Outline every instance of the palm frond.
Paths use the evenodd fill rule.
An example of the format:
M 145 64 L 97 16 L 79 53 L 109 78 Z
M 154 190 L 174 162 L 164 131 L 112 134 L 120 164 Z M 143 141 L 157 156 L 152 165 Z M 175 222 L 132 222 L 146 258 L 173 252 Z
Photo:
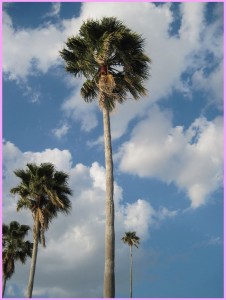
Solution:
M 98 89 L 96 84 L 94 80 L 86 80 L 81 89 L 81 95 L 83 99 L 87 102 L 91 102 L 98 97 Z
M 17 203 L 17 211 L 19 211 L 23 208 L 27 209 L 31 209 L 32 207 L 32 202 L 27 198 L 20 197 L 20 198 Z
M 3 224 L 3 241 L 2 264 L 4 277 L 7 279 L 11 278 L 15 270 L 15 261 L 19 261 L 25 263 L 28 256 L 31 257 L 32 250 L 33 244 L 28 241 L 24 241 L 25 236 L 30 228 L 28 225 L 20 225 L 17 221 L 12 221 L 9 225 Z
M 39 237 L 39 241 L 45 246 L 45 231 L 48 229 L 49 225 L 53 218 L 57 217 L 58 213 L 61 212 L 67 214 L 71 211 L 71 203 L 68 196 L 72 195 L 72 191 L 68 185 L 68 181 L 69 177 L 68 174 L 61 171 L 57 171 L 52 163 L 43 163 L 39 165 L 32 163 L 27 165 L 26 170 L 18 170 L 14 173 L 22 179 L 19 185 L 11 189 L 11 193 L 20 195 L 17 204 L 17 212 L 23 208 L 28 209 L 31 211 L 35 223 L 33 231 L 34 235 Z M 29 228 L 24 227 L 24 234 Z
M 97 85 L 100 77 L 99 69 L 103 66 L 114 76 L 116 84 L 114 91 L 104 94 L 104 102 L 110 111 L 114 108 L 116 102 L 122 103 L 127 100 L 129 94 L 136 100 L 148 93 L 143 84 L 149 76 L 149 72 L 151 60 L 144 52 L 144 38 L 140 35 L 127 28 L 121 21 L 113 17 L 109 18 L 106 17 L 100 20 L 89 19 L 83 23 L 77 36 L 69 37 L 66 43 L 66 48 L 59 52 L 65 63 L 66 70 L 76 76 L 82 75 L 87 79 L 81 89 L 81 95 L 86 102 L 91 102 L 98 97 L 101 98 L 102 89 Z
M 140 239 L 136 234 L 137 233 L 133 231 L 133 232 L 128 231 L 130 232 L 125 232 L 125 234 L 122 238 L 122 240 L 124 243 L 129 245 L 130 246 L 134 246 L 138 248 L 139 243 Z

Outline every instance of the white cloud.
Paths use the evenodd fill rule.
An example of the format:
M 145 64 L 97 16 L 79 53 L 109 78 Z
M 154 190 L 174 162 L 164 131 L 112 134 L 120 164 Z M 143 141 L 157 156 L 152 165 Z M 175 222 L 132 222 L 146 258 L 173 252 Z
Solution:
M 52 162 L 58 168 L 63 170 L 67 172 L 71 168 L 72 162 L 72 158 L 70 153 L 68 150 L 64 150 L 60 151 L 59 149 L 47 149 L 42 152 L 26 152 L 22 153 L 14 144 L 8 141 L 3 141 L 3 171 L 4 185 L 5 187 L 3 191 L 8 192 L 12 186 L 16 184 L 17 180 L 13 174 L 13 171 L 20 168 L 25 168 L 27 163 L 31 163 L 35 162 L 38 164 L 45 162 Z M 9 194 L 4 194 L 7 199 Z
M 87 141 L 87 146 L 91 148 L 95 146 L 99 146 L 103 147 L 104 143 L 104 136 L 102 135 L 100 136 L 94 140 Z
M 69 98 L 65 99 L 65 100 L 62 106 L 62 110 L 66 113 L 66 115 L 72 119 L 76 122 L 80 121 L 81 125 L 81 129 L 87 132 L 88 132 L 97 126 L 98 123 L 96 114 L 97 108 L 97 107 L 96 103 L 86 103 L 82 98 L 80 94 L 80 92 L 76 87 L 72 93 Z
M 51 297 L 95 297 L 101 297 L 102 292 L 104 261 L 104 235 L 105 213 L 105 170 L 99 163 L 95 162 L 89 167 L 82 164 L 72 165 L 70 152 L 66 150 L 48 149 L 41 152 L 21 152 L 14 144 L 4 141 L 3 148 L 3 168 L 4 172 L 3 183 L 3 221 L 8 222 L 12 219 L 17 220 L 22 223 L 28 224 L 32 227 L 33 221 L 29 212 L 23 211 L 17 214 L 15 208 L 16 200 L 9 196 L 9 189 L 17 184 L 13 171 L 18 168 L 24 168 L 27 162 L 34 162 L 38 163 L 48 161 L 56 164 L 57 169 L 67 172 L 70 177 L 69 184 L 73 191 L 72 202 L 72 213 L 67 216 L 60 215 L 52 223 L 46 234 L 47 247 L 44 249 L 40 247 L 38 257 L 38 262 L 35 279 L 34 295 L 41 298 L 46 293 Z M 126 281 L 126 269 L 119 261 L 124 261 L 127 251 L 120 239 L 126 230 L 135 229 L 143 240 L 148 238 L 150 227 L 158 223 L 172 213 L 160 207 L 159 211 L 153 209 L 147 201 L 139 199 L 132 204 L 123 204 L 123 191 L 116 181 L 114 189 L 116 226 L 116 254 L 118 263 L 121 267 L 117 279 L 121 284 Z M 10 282 L 20 285 L 25 291 L 28 276 L 30 260 L 25 266 L 17 265 L 17 271 Z M 163 215 L 162 220 L 158 215 Z M 92 277 L 95 272 L 96 276 Z
M 93 180 L 93 185 L 94 187 L 102 189 L 104 191 L 106 190 L 105 177 L 105 171 L 104 167 L 100 167 L 98 163 L 96 161 L 92 166 L 90 170 L 90 175 Z
M 129 231 L 136 231 L 137 235 L 143 239 L 147 238 L 149 225 L 153 223 L 153 218 L 155 214 L 155 211 L 147 201 L 140 199 L 138 199 L 135 203 L 131 204 L 128 204 L 126 208 L 126 217 L 125 222 L 126 230 Z
M 164 207 L 160 207 L 159 211 L 157 213 L 157 219 L 158 221 L 162 221 L 167 218 L 172 218 L 176 216 L 179 212 L 178 210 L 171 211 Z
M 182 22 L 181 27 L 179 33 L 181 37 L 182 38 L 187 41 L 191 42 L 193 44 L 198 44 L 196 43 L 200 41 L 201 36 L 200 35 L 204 28 L 204 13 L 205 5 L 202 4 L 204 3 L 198 2 L 194 5 L 190 2 L 185 2 L 180 6 L 181 10 L 182 18 Z
M 197 90 L 201 91 L 204 90 L 208 99 L 210 104 L 215 104 L 218 108 L 223 109 L 223 100 L 222 102 L 223 96 L 223 82 L 224 78 L 223 73 L 223 61 L 217 68 L 208 75 L 204 74 L 206 73 L 204 69 L 202 69 L 195 71 L 192 77 L 192 87 Z
M 7 7 L 3 12 L 3 59 L 3 71 L 5 78 L 19 82 L 27 80 L 30 75 L 38 75 L 41 73 L 47 73 L 51 67 L 55 67 L 63 63 L 59 56 L 59 52 L 63 47 L 68 36 L 75 34 L 78 30 L 82 23 L 82 19 L 78 18 L 73 18 L 69 20 L 58 19 L 58 24 L 54 25 L 50 23 L 43 22 L 38 28 L 19 28 L 15 29 L 13 21 L 7 12 Z M 59 14 L 61 7 L 61 3 L 52 3 L 52 9 L 50 13 L 47 13 L 48 16 L 55 16 Z
M 213 247 L 218 246 L 223 244 L 223 241 L 221 237 L 217 236 L 208 236 L 210 235 L 207 236 L 202 240 L 198 242 L 193 245 L 193 248 L 208 247 Z
M 168 183 L 173 182 L 181 189 L 186 191 L 191 201 L 191 206 L 194 208 L 198 207 L 207 201 L 210 194 L 222 186 L 223 168 L 223 119 L 218 117 L 212 121 L 208 121 L 204 118 L 200 118 L 194 121 L 186 131 L 182 126 L 173 127 L 170 115 L 166 112 L 161 112 L 157 107 L 153 107 L 149 114 L 148 118 L 138 124 L 134 129 L 128 142 L 123 144 L 115 158 L 119 160 L 119 166 L 120 170 L 143 177 L 154 177 Z
M 39 74 L 39 72 L 45 73 L 53 66 L 58 65 L 60 61 L 59 56 L 59 49 L 61 49 L 64 38 L 61 31 L 51 24 L 45 25 L 35 29 L 15 29 L 12 21 L 8 14 L 3 10 L 3 73 L 8 76 L 9 79 L 13 80 L 22 81 L 26 80 L 28 76 Z
M 70 127 L 67 123 L 63 123 L 61 127 L 53 129 L 52 132 L 56 138 L 57 137 L 59 139 L 60 139 L 64 136 L 67 135 L 68 131 L 69 131 Z
M 172 218 L 176 216 L 179 212 L 180 211 L 171 211 L 169 210 L 165 207 L 161 207 L 157 210 L 152 207 L 150 203 L 145 200 L 141 199 L 138 199 L 137 201 L 131 204 L 127 204 L 125 208 L 125 222 L 124 220 L 125 227 L 127 231 L 136 231 L 137 235 L 143 240 L 146 240 L 149 236 L 149 226 L 153 227 L 159 226 L 161 222 L 168 218 Z
M 58 16 L 60 12 L 61 8 L 61 3 L 59 2 L 54 2 L 56 3 L 51 3 L 51 11 L 45 14 L 45 17 L 51 17 Z

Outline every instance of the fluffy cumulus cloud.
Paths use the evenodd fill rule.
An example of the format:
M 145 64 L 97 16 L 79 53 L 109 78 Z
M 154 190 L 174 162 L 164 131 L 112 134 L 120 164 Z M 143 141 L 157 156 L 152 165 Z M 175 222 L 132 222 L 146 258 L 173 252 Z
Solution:
M 12 80 L 17 80 L 18 82 L 25 81 L 32 75 L 36 75 L 41 73 L 44 74 L 48 72 L 50 68 L 61 64 L 62 62 L 59 56 L 59 52 L 62 48 L 68 36 L 77 33 L 82 21 L 82 19 L 73 18 L 69 20 L 61 20 L 59 19 L 57 24 L 43 20 L 37 28 L 15 28 L 13 21 L 5 9 L 3 12 L 3 70 L 5 77 Z M 44 17 L 51 17 L 59 15 L 61 7 L 61 3 L 52 3 L 51 11 L 47 13 Z
M 6 12 L 3 12 L 3 50 L 3 74 L 12 80 L 22 81 L 26 80 L 29 75 L 34 75 L 40 72 L 46 73 L 50 67 L 59 64 L 59 57 L 58 53 L 62 43 L 62 34 L 55 26 L 51 25 L 46 26 L 35 29 L 14 29 L 13 22 L 10 17 Z
M 42 152 L 30 152 L 28 151 L 23 153 L 12 143 L 8 141 L 3 141 L 3 154 L 4 166 L 7 166 L 7 168 L 3 169 L 3 176 L 10 175 L 4 172 L 13 171 L 11 170 L 19 168 L 24 167 L 27 162 L 34 162 L 38 164 L 49 161 L 56 165 L 57 168 L 61 169 L 63 168 L 66 172 L 71 168 L 72 162 L 72 158 L 70 152 L 67 150 L 51 149 L 47 149 Z
M 208 196 L 222 185 L 223 169 L 223 117 L 218 117 L 211 121 L 204 118 L 197 118 L 187 130 L 180 126 L 173 127 L 170 113 L 166 111 L 161 111 L 155 106 L 149 111 L 149 116 L 137 125 L 132 132 L 129 140 L 122 145 L 115 157 L 119 160 L 119 167 L 122 171 L 138 175 L 141 177 L 155 177 L 167 183 L 173 182 L 181 189 L 186 191 L 191 201 L 191 207 L 196 208 L 203 204 L 208 200 Z
M 192 94 L 191 85 L 188 86 L 182 75 L 189 71 L 190 80 L 193 88 L 205 90 L 208 94 L 211 90 L 210 102 L 215 103 L 222 103 L 222 94 L 218 91 L 223 91 L 223 78 L 222 74 L 223 66 L 222 18 L 219 9 L 215 13 L 216 17 L 212 23 L 207 26 L 205 17 L 206 3 L 181 3 L 176 17 L 173 12 L 172 3 L 167 3 L 157 6 L 152 3 L 122 3 L 112 2 L 103 4 L 84 2 L 82 6 L 80 17 L 65 20 L 59 18 L 57 26 L 50 23 L 44 23 L 34 29 L 27 28 L 15 29 L 12 20 L 5 10 L 3 14 L 3 71 L 10 79 L 23 80 L 38 72 L 46 73 L 52 67 L 62 63 L 59 57 L 59 51 L 63 46 L 68 36 L 76 34 L 83 21 L 88 18 L 100 18 L 104 16 L 112 16 L 112 11 L 129 27 L 142 35 L 146 40 L 145 52 L 152 58 L 151 77 L 146 84 L 150 92 L 149 101 L 145 100 L 139 103 L 129 103 L 118 107 L 112 118 L 112 138 L 118 138 L 126 132 L 129 122 L 136 117 L 142 115 L 151 103 L 159 100 L 165 97 L 175 89 L 180 89 L 188 94 Z M 76 86 L 69 99 L 65 99 L 63 109 L 67 111 L 69 116 L 81 122 L 83 130 L 88 131 L 97 126 L 96 110 L 92 107 L 84 109 L 78 90 L 79 86 Z M 211 56 L 211 61 L 215 64 L 213 70 L 206 75 L 207 56 Z M 171 31 L 179 15 L 181 25 L 176 32 Z M 59 4 L 53 4 L 51 14 L 58 14 L 60 10 Z M 137 19 L 137 15 L 143 16 Z
M 73 191 L 72 202 L 72 213 L 68 216 L 59 216 L 47 232 L 47 249 L 40 248 L 36 276 L 36 282 L 33 295 L 40 296 L 46 294 L 52 297 L 85 297 L 101 296 L 103 275 L 101 270 L 103 269 L 105 211 L 105 168 L 95 161 L 90 167 L 80 163 L 73 166 L 69 150 L 47 149 L 42 152 L 23 152 L 11 142 L 4 140 L 3 149 L 3 221 L 7 223 L 12 219 L 28 224 L 32 227 L 33 221 L 29 212 L 23 211 L 16 213 L 16 199 L 10 195 L 9 190 L 18 183 L 13 170 L 25 167 L 27 162 L 34 162 L 38 164 L 45 162 L 53 162 L 57 169 L 67 172 L 70 177 L 69 184 Z M 175 216 L 178 212 L 170 212 L 165 208 L 161 208 L 157 211 L 153 209 L 150 203 L 140 198 L 132 204 L 123 203 L 123 191 L 116 181 L 114 191 L 116 218 L 116 254 L 118 262 L 124 260 L 127 252 L 120 239 L 126 230 L 136 230 L 143 240 L 148 239 L 150 227 L 156 225 L 167 217 Z M 25 288 L 29 270 L 29 263 L 24 267 L 19 266 L 13 280 Z M 121 284 L 125 279 L 125 269 L 121 269 L 118 277 Z M 9 284 L 9 293 L 13 292 L 13 286 Z M 48 279 L 48 287 L 45 286 L 47 277 Z M 98 275 L 93 278 L 93 271 Z
M 145 200 L 141 199 L 138 199 L 135 203 L 129 204 L 127 204 L 124 210 L 125 210 L 125 227 L 127 231 L 136 231 L 137 235 L 142 238 L 143 241 L 149 237 L 149 226 L 158 226 L 160 222 L 167 218 L 175 217 L 179 212 L 180 211 L 170 211 L 166 208 L 165 207 L 161 207 L 157 210 L 153 208 L 150 204 L 150 203 Z
M 190 40 L 188 41 L 194 44 L 196 44 L 198 40 L 199 41 L 200 37 L 200 33 L 203 31 L 204 27 L 204 7 L 202 3 L 197 3 L 197 5 L 193 5 L 192 3 L 184 3 L 181 7 L 180 12 L 181 10 L 182 18 L 182 22 L 181 27 L 179 32 L 181 37 L 185 40 Z

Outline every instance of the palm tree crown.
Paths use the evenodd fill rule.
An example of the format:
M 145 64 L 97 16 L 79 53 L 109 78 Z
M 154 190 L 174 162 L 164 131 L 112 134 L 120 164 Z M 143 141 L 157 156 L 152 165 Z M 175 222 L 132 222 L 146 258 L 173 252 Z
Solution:
M 146 94 L 146 90 L 143 85 L 143 81 L 149 77 L 149 64 L 150 60 L 148 56 L 144 54 L 144 39 L 138 34 L 132 31 L 128 28 L 120 21 L 113 17 L 109 18 L 104 17 L 101 21 L 91 19 L 83 23 L 77 36 L 69 37 L 66 43 L 66 47 L 60 53 L 66 64 L 66 70 L 76 76 L 83 76 L 87 79 L 81 89 L 81 94 L 85 101 L 90 102 L 94 100 L 99 95 L 100 89 L 105 95 L 105 102 L 110 110 L 114 108 L 116 102 L 124 102 L 127 98 L 128 92 L 135 100 Z M 100 83 L 101 76 L 104 76 L 104 86 Z
M 68 176 L 65 172 L 56 171 L 54 165 L 50 163 L 43 163 L 39 166 L 32 164 L 27 164 L 27 170 L 20 169 L 15 171 L 14 174 L 22 180 L 19 185 L 11 189 L 11 193 L 20 195 L 17 205 L 17 212 L 23 208 L 31 210 L 36 225 L 38 222 L 40 226 L 39 239 L 45 247 L 45 239 L 44 232 L 47 230 L 52 219 L 57 216 L 57 213 L 60 212 L 68 214 L 70 212 L 71 206 L 68 196 L 72 194 L 67 184 Z
M 134 246 L 138 248 L 139 243 L 140 239 L 136 234 L 136 232 L 125 232 L 125 234 L 122 238 L 122 240 L 124 243 L 129 245 L 130 246 Z
M 3 285 L 3 293 L 4 295 L 5 284 L 7 280 L 11 278 L 15 271 L 15 261 L 19 261 L 24 264 L 27 258 L 32 256 L 32 252 L 33 244 L 27 240 L 28 241 L 24 241 L 25 236 L 28 234 L 30 227 L 26 225 L 20 225 L 17 221 L 12 221 L 9 225 L 3 224 L 2 229 L 2 266 L 4 282 Z

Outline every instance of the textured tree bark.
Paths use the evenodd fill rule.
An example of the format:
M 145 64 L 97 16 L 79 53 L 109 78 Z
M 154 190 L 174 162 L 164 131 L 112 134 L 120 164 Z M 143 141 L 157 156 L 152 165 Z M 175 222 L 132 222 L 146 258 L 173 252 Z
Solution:
M 28 284 L 27 292 L 27 296 L 28 298 L 32 298 L 32 294 L 33 290 L 34 280 L 36 265 L 38 249 L 38 235 L 40 228 L 39 223 L 38 221 L 35 227 L 34 236 L 34 238 L 33 247 L 31 263 L 29 279 Z
M 112 148 L 111 142 L 110 123 L 110 119 L 109 112 L 108 108 L 104 106 L 102 109 L 103 113 L 104 136 L 105 146 L 105 156 L 106 178 L 106 208 L 105 206 L 106 212 L 105 239 L 105 258 L 104 281 L 104 298 L 115 298 L 115 243 L 114 220 L 114 203 L 113 199 L 114 185 L 113 171 Z
M 6 283 L 7 279 L 4 275 L 3 277 L 3 281 L 2 292 L 2 298 L 3 298 L 5 291 Z
M 132 298 L 132 271 L 133 263 L 132 250 L 132 246 L 130 246 L 130 298 Z

